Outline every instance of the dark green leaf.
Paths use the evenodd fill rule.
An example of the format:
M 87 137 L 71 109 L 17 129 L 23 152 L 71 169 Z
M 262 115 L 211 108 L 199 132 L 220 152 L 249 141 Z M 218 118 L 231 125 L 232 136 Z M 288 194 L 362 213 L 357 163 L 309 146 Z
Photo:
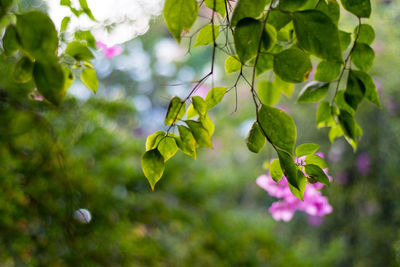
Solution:
M 196 159 L 196 141 L 191 131 L 186 127 L 182 125 L 178 125 L 178 129 L 180 136 L 180 137 L 175 138 L 175 140 L 179 148 L 180 149 L 186 154 Z
M 256 67 L 256 71 L 257 75 L 264 73 L 264 72 L 273 68 L 273 58 L 274 58 L 272 54 L 260 54 L 258 58 L 258 62 Z
M 294 12 L 293 17 L 294 27 L 298 41 L 301 47 L 313 54 L 325 60 L 332 61 L 342 62 L 342 56 L 338 28 L 328 15 L 318 10 L 308 10 L 302 11 Z
M 225 17 L 226 9 L 225 4 L 225 0 L 210 0 L 205 0 L 204 3 L 207 7 L 215 11 L 221 15 L 223 17 Z M 215 1 L 215 7 L 214 5 L 214 1 Z
M 346 89 L 344 94 L 344 98 L 347 104 L 352 107 L 355 111 L 363 99 L 366 90 L 364 85 L 362 81 L 354 74 L 354 71 L 350 70 L 348 75 L 348 79 Z
M 250 18 L 245 18 L 240 20 L 235 29 L 234 34 L 234 40 L 236 51 L 241 61 L 244 65 L 248 60 L 254 57 L 257 53 L 259 45 L 259 41 L 261 34 L 262 28 L 262 24 L 260 21 Z
M 53 60 L 56 58 L 58 46 L 58 37 L 57 32 L 53 23 L 49 17 L 45 14 L 39 11 L 32 11 L 18 15 L 17 16 L 17 20 L 16 27 L 23 49 L 33 56 L 36 59 L 40 60 L 44 62 L 48 61 L 49 59 Z
M 263 131 L 267 135 L 267 139 L 277 148 L 285 151 L 289 154 L 293 154 L 297 134 L 296 127 L 292 118 L 284 112 L 279 109 L 264 105 L 263 104 L 261 108 L 258 112 L 258 121 Z
M 340 17 L 340 7 L 338 2 L 329 0 L 327 2 L 325 0 L 319 1 L 317 9 L 323 12 L 329 16 L 333 22 L 337 25 Z
M 204 147 L 213 148 L 213 146 L 211 140 L 210 135 L 206 128 L 199 122 L 191 120 L 186 120 L 185 122 L 189 127 L 196 141 L 200 146 Z
M 199 46 L 204 46 L 208 45 L 212 43 L 218 38 L 219 32 L 219 27 L 221 26 L 216 25 L 212 26 L 210 23 L 202 28 L 198 34 L 198 35 L 195 42 L 194 47 Z M 214 32 L 214 36 L 213 38 L 213 34 Z
M 312 68 L 311 61 L 308 54 L 301 50 L 297 48 L 291 48 L 274 55 L 273 68 L 274 72 L 284 81 L 293 83 L 297 83 L 304 82 L 307 78 L 308 75 Z
M 273 26 L 269 24 L 266 24 L 262 39 L 263 49 L 265 51 L 267 51 L 274 47 L 276 43 L 277 39 L 277 32 Z
M 298 189 L 299 189 L 301 184 L 299 183 L 298 176 L 298 168 L 293 159 L 291 155 L 283 151 L 279 150 L 276 151 L 278 155 L 281 168 L 284 174 L 287 179 L 289 184 Z
M 28 57 L 24 56 L 16 63 L 14 71 L 14 80 L 18 83 L 25 83 L 31 80 L 32 78 L 33 67 L 33 63 Z
M 304 143 L 306 144 L 299 145 L 296 149 L 296 157 L 300 157 L 305 156 L 312 154 L 313 154 L 318 150 L 320 146 L 318 144 L 310 143 Z
M 345 10 L 346 9 L 348 11 L 361 18 L 369 18 L 371 13 L 371 5 L 370 0 L 341 0 L 341 2 Z
M 325 185 L 329 186 L 330 182 L 329 179 L 322 169 L 318 166 L 313 164 L 308 164 L 306 165 L 305 166 L 305 171 L 307 174 L 309 176 L 319 182 Z
M 365 93 L 364 97 L 369 101 L 379 107 L 381 107 L 380 101 L 379 99 L 379 95 L 374 82 L 371 76 L 368 74 L 364 72 L 360 71 L 356 71 L 352 70 L 352 74 L 362 83 L 365 88 Z
M 208 93 L 205 99 L 206 104 L 207 106 L 207 110 L 210 110 L 221 102 L 227 90 L 227 87 L 213 87 Z
M 320 81 L 324 81 L 329 82 L 334 80 L 339 76 L 341 69 L 341 64 L 336 62 L 328 61 L 322 61 L 317 65 L 315 73 L 315 80 Z
M 318 128 L 325 127 L 332 125 L 334 122 L 333 118 L 332 118 L 330 105 L 328 101 L 324 101 L 320 103 L 317 110 L 316 123 Z
M 265 81 L 260 81 L 257 87 L 257 92 L 260 99 L 263 104 L 266 105 L 272 106 L 276 104 L 279 101 L 280 97 L 280 92 L 278 88 L 274 86 L 275 85 L 271 82 Z
M 308 0 L 279 0 L 278 8 L 285 10 L 287 10 L 294 11 L 299 9 L 305 5 Z
M 345 135 L 351 139 L 355 140 L 357 136 L 356 127 L 356 122 L 352 114 L 344 110 L 340 110 L 340 113 L 338 117 L 340 125 Z
M 297 101 L 299 103 L 310 103 L 319 101 L 323 99 L 326 95 L 329 89 L 330 84 L 326 82 L 322 82 L 312 81 L 307 84 L 302 90 Z
M 359 31 L 359 34 L 357 40 L 358 43 L 364 43 L 368 45 L 371 45 L 375 38 L 375 32 L 371 25 L 367 24 L 361 24 L 360 30 L 358 30 L 359 27 L 357 26 L 354 30 L 354 35 L 356 36 Z
M 351 58 L 352 61 L 357 68 L 363 71 L 368 72 L 372 66 L 375 56 L 374 50 L 368 45 L 363 43 L 359 43 L 357 42 L 352 53 Z
M 225 69 L 227 74 L 228 74 L 240 71 L 242 65 L 240 61 L 237 56 L 229 56 L 225 61 Z
M 81 79 L 82 81 L 88 89 L 89 88 L 92 92 L 96 93 L 98 88 L 98 82 L 97 75 L 95 70 L 90 68 L 86 68 L 82 70 L 81 75 Z
M 259 153 L 265 145 L 266 140 L 257 122 L 254 122 L 250 131 L 249 132 L 247 137 L 246 138 L 246 142 L 247 146 L 250 151 L 255 153 Z
M 173 97 L 169 104 L 167 113 L 165 119 L 165 125 L 170 125 L 181 119 L 184 116 L 185 112 L 185 102 L 184 102 L 178 97 Z
M 339 35 L 341 50 L 344 51 L 347 49 L 351 42 L 351 33 L 346 32 L 341 30 L 339 30 Z
M 93 54 L 92 53 L 87 46 L 77 41 L 73 41 L 68 44 L 65 53 L 68 55 L 74 58 L 78 61 L 84 60 L 82 61 L 88 61 L 94 58 Z
M 198 5 L 196 0 L 166 0 L 164 5 L 163 14 L 167 27 L 177 41 L 180 42 L 181 38 L 181 34 L 183 30 L 190 30 L 196 19 L 198 14 Z
M 279 159 L 275 159 L 271 162 L 270 167 L 270 173 L 271 177 L 275 182 L 279 182 L 281 179 L 283 175 L 283 172 L 280 165 Z
M 33 77 L 37 88 L 40 94 L 49 101 L 56 105 L 60 105 L 65 95 L 64 85 L 65 79 L 64 72 L 60 64 L 56 61 L 47 61 L 45 64 L 39 61 L 34 62 Z
M 289 23 L 292 19 L 289 13 L 278 10 L 271 10 L 269 14 L 268 23 L 275 27 L 278 31 Z
M 335 100 L 336 103 L 338 108 L 344 110 L 345 110 L 351 114 L 354 114 L 355 112 L 355 111 L 347 102 L 345 98 L 345 90 L 339 90 L 336 95 Z
M 16 29 L 15 28 L 13 25 L 9 25 L 6 29 L 6 30 L 3 37 L 2 43 L 4 51 L 7 56 L 10 56 L 14 54 L 19 48 L 19 43 Z
M 192 96 L 192 101 L 194 109 L 198 112 L 197 113 L 203 116 L 205 115 L 207 110 L 207 106 L 205 100 L 199 96 L 194 96 L 193 98 Z
M 301 200 L 303 200 L 306 186 L 306 178 L 302 171 L 301 170 L 297 170 L 297 178 L 298 188 L 295 187 L 290 184 L 289 183 L 289 188 L 293 195 L 300 199 Z
M 154 150 L 147 151 L 142 155 L 141 160 L 142 168 L 145 176 L 148 180 L 150 184 L 153 191 L 154 191 L 154 187 L 156 183 L 160 180 L 163 174 L 165 166 L 164 159 L 160 152 L 156 149 L 152 149 Z
M 233 15 L 231 21 L 231 27 L 235 27 L 238 23 L 238 22 L 244 18 L 256 18 L 261 14 L 265 7 L 267 2 L 267 0 L 239 0 L 233 13 Z
M 305 160 L 306 164 L 311 164 L 319 166 L 322 169 L 328 168 L 328 166 L 324 159 L 316 155 L 312 154 L 313 155 L 308 155 Z

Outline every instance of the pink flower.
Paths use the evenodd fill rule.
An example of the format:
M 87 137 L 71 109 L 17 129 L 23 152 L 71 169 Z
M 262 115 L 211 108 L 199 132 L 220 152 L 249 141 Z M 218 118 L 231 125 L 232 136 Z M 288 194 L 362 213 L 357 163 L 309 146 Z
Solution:
M 370 171 L 370 157 L 366 152 L 359 154 L 356 160 L 356 166 L 359 173 L 363 175 L 367 175 Z
M 113 46 L 109 47 L 104 43 L 100 41 L 97 41 L 96 44 L 96 46 L 102 49 L 105 57 L 108 59 L 111 59 L 116 56 L 122 53 L 122 48 L 119 46 Z
M 308 184 L 305 190 L 303 201 L 297 198 L 291 193 L 286 177 L 284 175 L 279 182 L 275 182 L 271 177 L 269 173 L 268 175 L 262 175 L 257 178 L 256 183 L 273 197 L 279 198 L 279 200 L 273 203 L 269 209 L 269 211 L 275 220 L 291 221 L 296 210 L 300 210 L 306 212 L 311 217 L 309 221 L 311 225 L 317 225 L 317 218 L 321 224 L 323 216 L 332 212 L 332 206 L 329 204 L 328 199 L 321 194 L 320 190 L 324 185 L 320 183 Z M 300 163 L 303 159 L 297 159 L 296 162 Z M 325 168 L 323 172 L 328 172 Z M 331 177 L 327 177 L 331 180 Z

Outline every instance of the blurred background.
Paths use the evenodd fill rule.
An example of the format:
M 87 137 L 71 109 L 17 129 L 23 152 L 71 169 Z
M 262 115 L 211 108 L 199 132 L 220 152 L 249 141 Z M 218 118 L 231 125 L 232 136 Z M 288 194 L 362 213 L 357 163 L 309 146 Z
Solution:
M 317 129 L 315 125 L 316 105 L 293 104 L 302 86 L 296 87 L 291 98 L 282 95 L 278 106 L 287 110 L 295 119 L 299 136 L 298 143 L 312 142 L 320 144 L 328 162 L 333 183 L 322 191 L 334 209 L 320 225 L 310 224 L 305 213 L 298 211 L 290 222 L 274 222 L 267 208 L 276 200 L 254 183 L 257 177 L 268 171 L 262 166 L 274 156 L 270 145 L 257 155 L 248 151 L 244 139 L 254 119 L 254 110 L 247 87 L 239 86 L 237 112 L 233 90 L 210 115 L 216 126 L 213 138 L 214 150 L 200 149 L 196 161 L 180 152 L 166 164 L 165 173 L 153 193 L 141 170 L 140 161 L 147 135 L 164 128 L 163 121 L 170 96 L 186 96 L 191 88 L 191 82 L 202 77 L 210 69 L 210 47 L 191 48 L 189 56 L 187 39 L 179 47 L 166 29 L 160 16 L 162 1 L 136 1 L 133 8 L 122 15 L 133 19 L 126 23 L 121 19 L 110 21 L 116 14 L 98 11 L 103 4 L 88 1 L 95 16 L 100 13 L 101 22 L 113 30 L 95 32 L 96 39 L 111 47 L 116 44 L 119 52 L 110 57 L 105 48 L 97 50 L 94 64 L 100 80 L 99 91 L 94 96 L 79 80 L 74 83 L 60 109 L 55 109 L 39 100 L 30 100 L 10 106 L 0 105 L 0 266 L 400 266 L 400 112 L 400 56 L 400 0 L 373 1 L 373 15 L 369 23 L 373 24 L 377 36 L 373 44 L 376 55 L 375 64 L 371 71 L 381 96 L 383 108 L 379 109 L 364 101 L 356 117 L 365 132 L 356 152 L 341 138 L 330 144 L 327 129 Z M 226 55 L 218 53 L 215 76 L 200 90 L 206 92 L 213 85 L 233 85 L 236 75 L 226 75 L 223 66 Z M 60 14 L 53 0 L 47 2 L 23 0 L 18 3 L 21 11 L 34 7 L 49 11 L 58 28 Z M 357 23 L 348 17 L 340 28 L 352 32 Z M 72 27 L 83 30 L 94 26 L 77 20 Z M 152 12 L 139 12 L 140 8 Z M 121 5 L 128 1 L 119 0 Z

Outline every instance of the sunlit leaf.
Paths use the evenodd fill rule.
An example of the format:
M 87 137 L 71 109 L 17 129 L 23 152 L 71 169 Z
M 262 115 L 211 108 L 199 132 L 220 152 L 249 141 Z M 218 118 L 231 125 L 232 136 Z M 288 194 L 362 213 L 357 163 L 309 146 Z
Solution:
M 163 174 L 165 166 L 164 159 L 160 152 L 156 149 L 151 150 L 147 151 L 142 155 L 141 160 L 142 168 L 145 176 L 148 180 L 152 189 L 153 191 L 155 186 L 155 185 L 161 178 Z
M 181 119 L 184 116 L 185 112 L 185 102 L 183 102 L 179 97 L 175 97 L 170 101 L 165 119 L 165 125 L 170 125 Z
M 265 145 L 266 140 L 257 122 L 254 122 L 246 138 L 246 144 L 248 148 L 251 152 L 258 153 L 260 152 Z
M 261 14 L 265 7 L 267 3 L 267 0 L 239 0 L 233 13 L 231 21 L 231 27 L 233 27 L 237 25 L 239 21 L 243 19 L 244 18 L 256 18 Z
M 371 13 L 371 5 L 370 0 L 341 0 L 342 6 L 348 11 L 361 18 L 369 18 Z
M 219 27 L 221 26 L 208 24 L 209 25 L 204 26 L 199 32 L 195 42 L 194 47 L 199 46 L 204 46 L 208 45 L 212 43 L 218 38 L 219 32 Z M 213 38 L 213 34 L 214 32 L 214 36 Z
M 179 148 L 180 149 L 186 154 L 196 159 L 196 141 L 190 129 L 182 125 L 178 125 L 178 128 L 180 136 L 176 138 L 175 139 L 176 142 Z
M 206 104 L 207 106 L 207 110 L 210 110 L 221 102 L 227 90 L 227 87 L 213 87 L 208 93 L 205 99 Z
M 274 55 L 273 68 L 274 72 L 284 81 L 293 83 L 297 83 L 304 82 L 307 78 L 308 73 L 311 71 L 312 67 L 311 61 L 307 53 L 297 48 L 291 48 Z
M 271 163 L 269 169 L 270 169 L 270 173 L 271 177 L 275 182 L 279 182 L 281 179 L 283 175 L 283 173 L 280 164 L 279 159 L 274 159 Z
M 98 88 L 98 82 L 97 75 L 95 70 L 90 68 L 86 68 L 82 70 L 81 77 L 82 82 L 84 83 L 86 87 L 90 89 L 92 92 L 96 93 Z
M 166 25 L 169 30 L 172 34 L 175 39 L 179 42 L 181 41 L 181 34 L 183 30 L 190 30 L 195 21 L 197 17 L 199 6 L 196 0 L 166 0 L 164 5 L 163 14 Z
M 312 81 L 305 85 L 301 92 L 297 101 L 299 103 L 310 103 L 319 101 L 323 99 L 326 95 L 329 89 L 329 83 L 323 82 Z
M 312 154 L 313 154 L 318 150 L 320 146 L 318 144 L 310 143 L 300 144 L 296 149 L 296 157 L 300 157 L 305 156 Z
M 204 147 L 213 148 L 210 135 L 206 128 L 199 122 L 191 120 L 185 120 L 186 123 L 189 127 L 196 141 L 200 146 Z
M 319 182 L 325 185 L 330 185 L 330 183 L 329 179 L 322 169 L 318 166 L 313 164 L 308 164 L 306 165 L 305 166 L 305 171 L 307 174 L 309 176 Z

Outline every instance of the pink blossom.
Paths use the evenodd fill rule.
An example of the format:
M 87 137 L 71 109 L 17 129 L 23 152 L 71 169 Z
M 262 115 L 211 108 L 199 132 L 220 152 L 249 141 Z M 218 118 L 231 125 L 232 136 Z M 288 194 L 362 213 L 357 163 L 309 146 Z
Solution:
M 356 160 L 356 166 L 359 173 L 363 175 L 367 175 L 370 171 L 370 157 L 366 152 L 359 154 Z
M 332 206 L 329 204 L 328 199 L 321 194 L 320 189 L 324 186 L 321 183 L 307 184 L 304 194 L 303 202 L 291 193 L 286 177 L 284 175 L 279 182 L 275 182 L 271 177 L 270 174 L 259 176 L 256 181 L 257 185 L 267 191 L 270 195 L 280 199 L 273 203 L 269 209 L 269 211 L 274 219 L 277 220 L 290 221 L 292 218 L 296 210 L 300 210 L 306 212 L 311 217 L 309 221 L 311 225 L 317 225 L 317 220 L 322 223 L 323 216 L 332 212 Z M 295 161 L 300 164 L 304 160 L 300 158 Z M 327 173 L 326 168 L 323 172 Z M 327 177 L 331 180 L 331 177 Z
M 97 47 L 101 48 L 104 54 L 104 55 L 107 59 L 111 59 L 116 56 L 122 53 L 122 48 L 119 46 L 114 45 L 114 46 L 109 47 L 104 43 L 100 41 L 97 41 L 96 44 Z

